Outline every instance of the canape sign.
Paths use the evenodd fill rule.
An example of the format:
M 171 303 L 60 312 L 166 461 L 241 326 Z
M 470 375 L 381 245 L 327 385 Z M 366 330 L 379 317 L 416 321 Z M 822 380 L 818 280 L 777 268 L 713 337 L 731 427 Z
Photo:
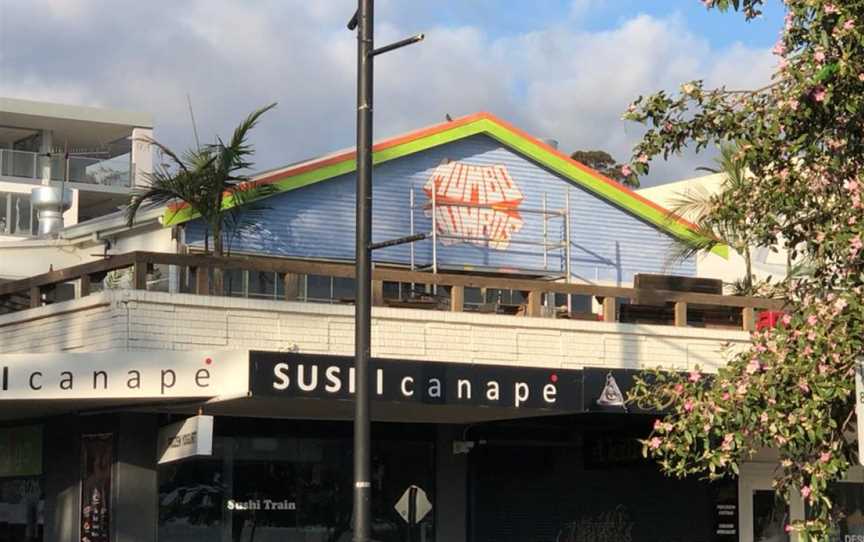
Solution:
M 78 353 L 20 354 L 0 355 L 0 400 L 79 399 L 190 398 L 213 397 L 248 392 L 248 351 L 137 351 L 115 352 Z
M 573 411 L 582 410 L 582 380 L 580 371 L 460 363 L 373 359 L 370 366 L 370 380 L 373 401 L 399 402 Z M 250 355 L 251 365 L 251 390 L 253 395 L 276 396 L 291 398 L 351 399 L 356 391 L 353 358 L 341 356 L 297 354 L 253 351 Z

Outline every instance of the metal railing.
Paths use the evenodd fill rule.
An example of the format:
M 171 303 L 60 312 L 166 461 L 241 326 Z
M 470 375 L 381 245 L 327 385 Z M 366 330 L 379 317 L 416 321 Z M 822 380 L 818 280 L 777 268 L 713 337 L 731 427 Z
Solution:
M 51 179 L 55 181 L 63 181 L 66 177 L 68 167 L 68 181 L 73 182 L 105 186 L 130 187 L 132 178 L 131 157 L 130 152 L 110 158 L 102 158 L 78 156 L 71 156 L 66 160 L 62 155 L 55 155 L 50 157 Z M 39 153 L 28 151 L 5 149 L 0 149 L 0 176 L 18 177 L 37 180 L 41 179 L 42 174 Z
M 772 299 L 638 288 L 628 288 L 479 275 L 439 273 L 435 274 L 378 266 L 373 271 L 373 304 L 380 306 L 457 311 L 467 310 L 466 289 L 487 289 L 519 291 L 524 302 L 504 313 L 532 317 L 555 316 L 603 321 L 732 328 L 751 330 L 755 328 L 756 310 L 782 310 L 784 302 Z M 0 312 L 14 312 L 87 295 L 100 289 L 113 288 L 181 292 L 203 295 L 231 295 L 232 287 L 225 284 L 225 276 L 235 270 L 276 274 L 282 283 L 277 295 L 267 297 L 294 301 L 308 299 L 299 289 L 300 278 L 307 276 L 354 278 L 354 266 L 350 264 L 254 257 L 221 257 L 145 252 L 132 252 L 19 280 L 0 284 Z M 545 310 L 556 294 L 590 296 L 599 306 L 599 312 L 567 313 Z M 436 285 L 438 293 L 433 296 L 395 299 L 385 297 L 385 283 L 409 284 L 430 291 Z M 222 280 L 222 292 L 215 292 L 215 285 Z M 218 268 L 221 280 L 214 280 Z

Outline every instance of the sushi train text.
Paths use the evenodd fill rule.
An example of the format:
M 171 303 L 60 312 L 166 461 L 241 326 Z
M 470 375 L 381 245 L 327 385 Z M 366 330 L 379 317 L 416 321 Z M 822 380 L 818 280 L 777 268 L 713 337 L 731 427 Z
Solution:
M 374 400 L 397 402 L 416 402 L 428 404 L 461 404 L 515 408 L 532 408 L 554 410 L 570 409 L 577 410 L 581 407 L 581 374 L 577 371 L 466 364 L 443 362 L 427 362 L 373 359 L 371 363 L 370 388 Z M 251 381 L 253 394 L 272 396 L 350 399 L 356 391 L 356 380 L 352 357 L 251 352 Z

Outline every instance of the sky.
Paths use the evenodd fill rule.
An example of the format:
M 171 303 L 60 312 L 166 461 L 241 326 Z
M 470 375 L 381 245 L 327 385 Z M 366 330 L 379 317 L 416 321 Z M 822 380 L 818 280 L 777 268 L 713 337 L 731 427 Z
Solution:
M 641 126 L 621 120 L 621 114 L 635 97 L 662 89 L 676 89 L 684 81 L 704 78 L 709 86 L 756 87 L 768 81 L 777 61 L 770 52 L 782 26 L 783 10 L 780 0 L 770 0 L 763 18 L 747 23 L 739 13 L 706 12 L 700 0 L 377 0 L 375 26 L 377 47 L 423 31 L 424 42 L 375 58 L 375 139 L 380 139 L 478 111 L 488 111 L 537 136 L 558 139 L 561 150 L 602 149 L 624 162 L 641 133 Z M 349 0 L 0 0 L 0 96 L 143 111 L 153 114 L 156 139 L 177 150 L 195 146 L 186 95 L 191 98 L 200 138 L 205 142 L 229 133 L 250 111 L 275 101 L 279 106 L 264 117 L 252 135 L 257 170 L 265 170 L 353 145 L 355 136 L 356 38 L 345 26 L 357 4 Z M 711 155 L 686 154 L 655 165 L 643 187 L 694 176 L 697 166 L 711 164 Z

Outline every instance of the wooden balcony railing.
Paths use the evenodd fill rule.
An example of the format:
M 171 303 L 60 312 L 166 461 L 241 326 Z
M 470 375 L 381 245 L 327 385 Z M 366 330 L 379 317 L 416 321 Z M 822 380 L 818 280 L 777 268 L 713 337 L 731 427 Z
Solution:
M 652 290 L 557 282 L 541 280 L 465 274 L 420 272 L 379 266 L 373 270 L 373 301 L 374 305 L 421 308 L 439 308 L 459 312 L 466 310 L 465 291 L 470 288 L 520 291 L 524 300 L 511 312 L 533 317 L 552 315 L 544 306 L 544 296 L 551 294 L 589 296 L 599 303 L 600 313 L 558 314 L 565 317 L 601 320 L 607 322 L 665 323 L 679 326 L 721 324 L 717 326 L 754 330 L 757 310 L 782 310 L 783 301 L 771 299 L 663 290 Z M 113 274 L 125 277 L 127 288 L 168 290 L 164 283 L 157 289 L 155 277 L 175 273 L 175 291 L 204 295 L 214 295 L 214 269 L 221 269 L 223 273 L 239 270 L 276 274 L 284 282 L 280 286 L 282 300 L 297 300 L 299 278 L 308 275 L 343 278 L 354 278 L 354 266 L 349 264 L 239 256 L 217 258 L 205 255 L 132 252 L 11 282 L 0 283 L 0 312 L 13 312 L 89 295 L 93 291 L 105 288 L 106 278 Z M 388 299 L 385 295 L 384 283 L 423 285 L 430 291 L 434 288 L 445 295 L 424 299 Z

